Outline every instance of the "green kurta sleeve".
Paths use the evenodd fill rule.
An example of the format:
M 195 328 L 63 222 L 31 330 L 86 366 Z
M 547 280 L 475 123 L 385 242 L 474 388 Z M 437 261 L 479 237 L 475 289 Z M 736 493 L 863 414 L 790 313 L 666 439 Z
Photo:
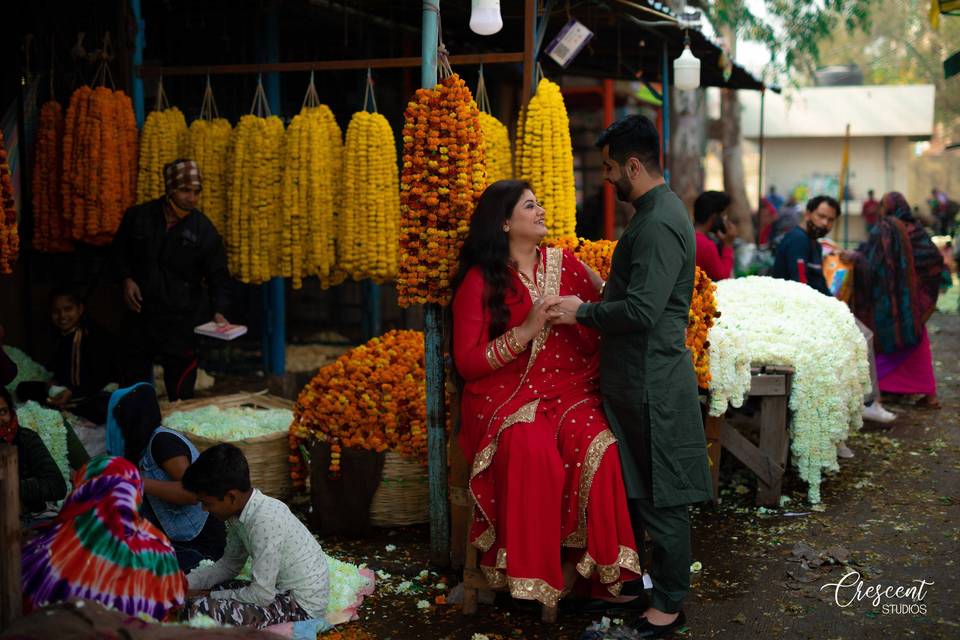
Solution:
M 605 334 L 619 334 L 650 330 L 657 322 L 663 312 L 684 263 L 688 249 L 679 233 L 663 222 L 653 221 L 652 226 L 643 230 L 634 240 L 631 255 L 631 270 L 625 298 L 621 300 L 596 303 L 585 303 L 578 309 L 577 320 L 582 324 L 599 330 Z

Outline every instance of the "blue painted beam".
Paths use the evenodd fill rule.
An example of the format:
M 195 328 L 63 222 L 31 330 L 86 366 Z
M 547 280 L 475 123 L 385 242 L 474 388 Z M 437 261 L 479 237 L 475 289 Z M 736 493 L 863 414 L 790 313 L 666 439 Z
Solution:
M 131 85 L 131 96 L 134 108 L 137 127 L 142 128 L 145 121 L 145 107 L 144 84 L 139 72 L 143 62 L 143 52 L 145 45 L 145 23 L 142 17 L 141 4 L 140 0 L 130 0 L 130 7 L 136 30 L 132 60 Z

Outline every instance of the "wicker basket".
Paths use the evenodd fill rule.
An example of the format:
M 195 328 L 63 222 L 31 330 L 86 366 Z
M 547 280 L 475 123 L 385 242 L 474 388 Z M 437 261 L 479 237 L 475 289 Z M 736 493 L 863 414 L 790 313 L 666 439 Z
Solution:
M 375 526 L 382 527 L 401 526 L 429 522 L 429 490 L 427 466 L 395 452 L 387 452 L 385 456 L 381 482 L 373 498 L 370 508 L 370 521 Z
M 278 499 L 285 500 L 292 496 L 293 490 L 288 460 L 288 432 L 280 432 L 231 442 L 243 451 L 249 465 L 252 484 L 266 494 Z M 163 418 L 176 411 L 187 411 L 213 405 L 223 409 L 241 407 L 264 409 L 293 409 L 293 402 L 285 399 L 269 395 L 265 391 L 257 393 L 242 393 L 161 404 Z M 191 434 L 185 434 L 201 452 L 220 441 Z

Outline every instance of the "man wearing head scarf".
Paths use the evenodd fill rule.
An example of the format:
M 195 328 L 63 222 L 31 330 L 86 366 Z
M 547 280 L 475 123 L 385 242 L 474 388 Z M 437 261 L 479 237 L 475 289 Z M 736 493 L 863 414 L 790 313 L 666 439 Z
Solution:
M 196 161 L 187 159 L 178 159 L 164 166 L 165 196 L 127 209 L 113 243 L 115 265 L 122 282 L 123 298 L 128 311 L 126 338 L 121 356 L 121 382 L 123 387 L 141 381 L 153 381 L 152 368 L 155 359 L 163 366 L 167 393 L 170 400 L 185 399 L 193 396 L 197 372 L 196 339 L 193 328 L 212 317 L 219 324 L 226 324 L 224 313 L 227 307 L 229 278 L 225 249 L 220 235 L 209 219 L 196 208 L 203 183 Z

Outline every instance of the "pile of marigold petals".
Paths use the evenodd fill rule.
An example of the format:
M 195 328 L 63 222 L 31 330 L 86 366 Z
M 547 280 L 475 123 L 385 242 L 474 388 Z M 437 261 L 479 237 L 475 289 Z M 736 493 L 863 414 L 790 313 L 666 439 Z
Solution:
M 163 169 L 164 165 L 187 155 L 189 144 L 189 134 L 184 116 L 178 108 L 172 107 L 166 109 L 153 111 L 148 114 L 141 133 L 137 185 L 137 204 L 161 197 L 165 192 Z
M 19 238 L 17 224 L 17 214 L 6 149 L 1 131 L 0 131 L 0 274 L 11 274 L 19 253 Z
M 475 204 L 486 186 L 484 140 L 477 106 L 467 86 L 457 74 L 452 74 L 430 89 L 420 89 L 408 104 L 405 113 L 401 183 L 400 266 L 397 279 L 398 301 L 401 307 L 429 303 L 445 304 L 450 298 L 450 283 L 456 271 L 459 252 L 467 232 Z
M 529 183 L 545 211 L 549 237 L 574 236 L 576 224 L 576 194 L 569 120 L 559 85 L 544 78 L 539 82 L 536 92 L 518 120 L 516 144 L 516 177 Z
M 271 116 L 265 118 L 247 114 L 243 116 L 233 132 L 230 145 L 232 152 L 227 170 L 227 220 L 224 234 L 228 257 L 228 264 L 231 275 L 244 283 L 260 284 L 280 274 L 282 213 L 282 159 L 285 127 L 279 117 Z
M 338 219 L 338 268 L 355 280 L 370 278 L 377 283 L 396 277 L 398 268 L 398 236 L 400 224 L 400 201 L 395 141 L 391 127 L 383 114 L 362 111 L 354 114 L 347 128 L 344 156 L 342 204 Z
M 513 174 L 511 145 L 507 127 L 491 114 L 481 111 L 479 117 L 485 144 L 485 162 L 488 185 L 499 180 L 511 179 Z
M 73 249 L 72 237 L 66 221 L 63 216 L 63 202 L 60 192 L 62 164 L 63 114 L 62 106 L 56 100 L 50 100 L 41 107 L 36 138 L 36 147 L 32 179 L 32 200 L 35 224 L 33 239 L 33 248 L 39 252 L 48 253 L 59 253 L 68 252 Z
M 717 307 L 716 286 L 701 268 L 696 267 L 694 287 L 688 319 L 688 326 L 686 334 L 686 346 L 691 352 L 698 381 L 698 386 L 702 389 L 706 389 L 711 379 L 709 364 L 709 331 L 713 327 L 715 320 L 720 314 Z
M 425 462 L 426 448 L 426 407 L 423 333 L 415 331 L 394 330 L 357 347 L 321 369 L 302 391 L 296 403 L 289 437 L 292 475 L 295 486 L 303 487 L 305 479 L 309 474 L 300 451 L 301 444 L 308 449 L 314 441 L 329 443 L 331 450 L 331 474 L 339 474 L 340 452 L 344 446 L 379 451 L 393 451 Z
M 109 244 L 119 225 L 125 210 L 134 203 L 136 192 L 137 160 L 137 129 L 131 100 L 126 94 L 103 87 L 92 88 L 83 85 L 72 94 L 66 111 L 63 144 L 63 167 L 61 178 L 64 218 L 69 222 L 73 239 L 98 246 Z
M 202 177 L 203 187 L 198 204 L 199 208 L 222 234 L 224 228 L 227 203 L 226 190 L 227 184 L 226 179 L 227 157 L 232 127 L 228 120 L 222 118 L 208 119 L 200 118 L 191 123 L 188 132 L 188 150 L 185 156 L 196 161 Z

